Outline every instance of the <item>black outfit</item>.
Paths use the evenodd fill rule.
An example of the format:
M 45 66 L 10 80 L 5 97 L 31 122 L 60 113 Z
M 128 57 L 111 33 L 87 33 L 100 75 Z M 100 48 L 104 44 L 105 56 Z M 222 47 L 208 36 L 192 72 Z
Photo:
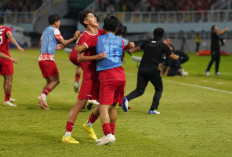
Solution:
M 212 32 L 211 35 L 211 59 L 206 70 L 206 71 L 210 71 L 210 69 L 214 61 L 216 62 L 215 68 L 215 72 L 218 72 L 220 60 L 220 46 L 221 38 L 216 34 L 218 33 Z
M 163 89 L 163 85 L 162 80 L 160 73 L 160 70 L 158 69 L 159 63 L 161 63 L 163 59 L 162 57 L 165 55 L 168 56 L 172 53 L 167 45 L 163 43 L 164 42 L 160 39 L 153 39 L 155 40 L 150 40 L 141 45 L 141 49 L 144 49 L 144 53 L 138 70 L 137 83 L 137 88 L 128 95 L 126 97 L 129 101 L 143 94 L 148 83 L 150 80 L 153 85 L 155 89 L 155 92 L 150 110 L 153 110 L 158 109 L 159 102 L 162 94 Z
M 170 69 L 167 75 L 170 76 L 182 75 L 181 74 L 179 70 L 182 69 L 182 68 L 179 61 L 177 60 L 173 60 L 169 57 L 167 57 L 164 63 L 165 67 L 164 71 L 166 71 L 166 68 L 169 67 L 170 67 Z

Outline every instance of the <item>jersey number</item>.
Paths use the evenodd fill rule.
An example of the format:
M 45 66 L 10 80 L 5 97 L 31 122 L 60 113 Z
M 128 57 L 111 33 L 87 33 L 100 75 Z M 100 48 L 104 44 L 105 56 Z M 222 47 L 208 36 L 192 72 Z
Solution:
M 2 32 L 0 32 L 0 46 L 3 42 L 3 39 Z

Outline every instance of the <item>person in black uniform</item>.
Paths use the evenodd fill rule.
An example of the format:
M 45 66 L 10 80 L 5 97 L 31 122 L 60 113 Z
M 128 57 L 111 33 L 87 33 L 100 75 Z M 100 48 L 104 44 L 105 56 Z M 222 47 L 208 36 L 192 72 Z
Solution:
M 219 70 L 220 56 L 220 42 L 222 41 L 220 37 L 219 36 L 226 32 L 229 28 L 227 27 L 224 29 L 220 31 L 218 29 L 216 25 L 213 25 L 211 28 L 211 59 L 205 72 L 205 73 L 208 77 L 210 74 L 209 72 L 212 65 L 215 60 L 216 65 L 215 66 L 215 75 L 221 75 L 218 70 Z
M 151 82 L 155 88 L 155 93 L 154 95 L 152 104 L 149 111 L 149 114 L 160 114 L 160 112 L 156 111 L 158 108 L 159 102 L 162 94 L 163 88 L 162 79 L 160 74 L 159 65 L 162 61 L 165 55 L 175 60 L 179 59 L 178 58 L 169 48 L 166 44 L 163 43 L 162 38 L 164 34 L 164 29 L 162 28 L 156 28 L 153 33 L 154 35 L 154 39 L 150 40 L 148 40 L 145 44 L 141 45 L 141 49 L 144 49 L 144 53 L 138 70 L 137 83 L 137 88 L 124 98 L 123 104 L 124 110 L 125 111 L 127 111 L 124 106 L 128 106 L 128 102 L 133 99 L 142 95 L 149 81 L 151 81 Z

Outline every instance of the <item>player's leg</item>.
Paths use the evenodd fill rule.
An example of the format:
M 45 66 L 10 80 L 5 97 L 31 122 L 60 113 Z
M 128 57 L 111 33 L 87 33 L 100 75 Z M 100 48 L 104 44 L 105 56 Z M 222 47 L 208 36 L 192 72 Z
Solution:
M 40 101 L 39 106 L 43 109 L 49 109 L 49 107 L 47 101 L 47 95 L 60 83 L 59 74 L 58 75 L 52 76 L 45 78 L 47 83 L 42 92 L 38 97 L 38 98 Z
M 89 118 L 87 122 L 82 125 L 82 127 L 88 134 L 90 138 L 96 140 L 97 138 L 96 134 L 93 129 L 92 127 L 93 125 L 100 115 L 99 109 L 99 105 L 97 105 L 94 109 Z
M 133 99 L 142 95 L 143 95 L 143 94 L 148 83 L 148 79 L 145 76 L 143 72 L 139 70 L 137 78 L 137 86 L 135 90 L 130 93 L 126 96 L 125 97 L 123 103 L 123 109 L 126 113 L 127 109 L 126 110 L 125 106 L 128 106 L 128 102 Z
M 157 111 L 159 104 L 160 99 L 162 95 L 163 90 L 163 86 L 162 79 L 160 75 L 160 72 L 156 71 L 154 71 L 152 75 L 152 73 L 151 71 L 152 76 L 151 74 L 151 76 L 150 80 L 153 85 L 155 89 L 155 93 L 154 95 L 152 104 L 149 111 L 149 114 L 159 114 L 161 113 Z
M 79 98 L 73 107 L 70 111 L 68 119 L 66 126 L 66 131 L 62 139 L 62 142 L 67 143 L 77 144 L 79 143 L 76 139 L 72 138 L 71 134 L 74 127 L 74 124 L 77 117 L 80 111 L 83 107 L 84 106 L 86 105 L 87 99 L 85 99 L 79 100 Z
M 117 117 L 117 113 L 116 106 L 117 103 L 115 103 L 112 105 L 111 106 L 109 110 L 110 120 L 110 125 L 113 136 L 115 133 L 115 129 Z
M 4 75 L 4 83 L 3 87 L 4 85 L 5 98 L 4 105 L 13 106 L 17 106 L 17 105 L 10 102 L 11 93 L 12 87 L 13 75 Z
M 79 91 L 79 82 L 81 74 L 81 68 L 82 67 L 78 66 L 76 68 L 75 81 L 74 86 L 74 90 L 77 94 Z

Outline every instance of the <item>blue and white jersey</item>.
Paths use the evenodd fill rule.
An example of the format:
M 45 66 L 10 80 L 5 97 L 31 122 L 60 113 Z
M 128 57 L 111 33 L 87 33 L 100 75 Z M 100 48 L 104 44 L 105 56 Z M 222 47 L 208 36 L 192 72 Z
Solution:
M 41 45 L 40 54 L 41 54 L 39 58 L 39 60 L 54 60 L 54 58 L 56 47 L 58 43 L 59 40 L 63 39 L 63 38 L 59 30 L 60 29 L 55 28 L 51 26 L 48 26 L 43 32 L 41 39 Z
M 106 58 L 102 60 L 98 60 L 97 63 L 97 71 L 100 71 L 110 69 L 121 66 L 121 60 L 122 58 L 124 45 L 128 45 L 128 40 L 125 39 L 112 33 L 107 33 L 107 34 L 99 36 L 96 48 L 96 53 L 98 54 L 104 52 L 106 52 Z

